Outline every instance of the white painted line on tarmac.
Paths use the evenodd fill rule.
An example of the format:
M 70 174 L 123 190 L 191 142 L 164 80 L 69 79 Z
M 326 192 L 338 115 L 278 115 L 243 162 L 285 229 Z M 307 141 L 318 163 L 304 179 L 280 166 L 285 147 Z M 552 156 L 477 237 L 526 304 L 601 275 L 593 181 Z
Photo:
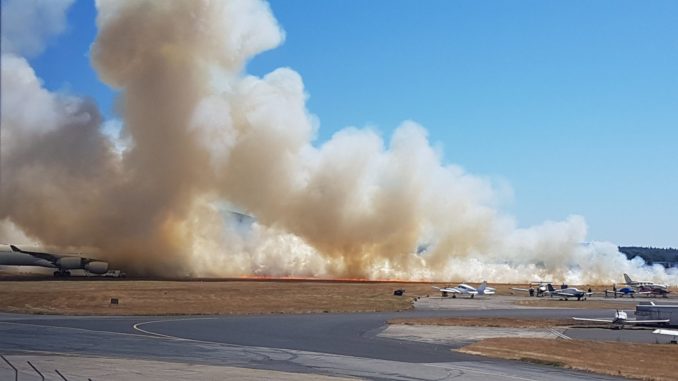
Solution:
M 177 340 L 197 342 L 201 343 L 218 344 L 222 345 L 225 343 L 214 342 L 185 338 L 169 335 L 159 333 L 151 331 L 146 330 L 138 327 L 149 324 L 170 322 L 177 321 L 207 320 L 216 320 L 217 318 L 183 318 L 178 319 L 172 319 L 156 320 L 137 323 L 131 327 L 135 330 L 147 334 L 143 336 L 147 336 L 149 335 L 157 337 Z

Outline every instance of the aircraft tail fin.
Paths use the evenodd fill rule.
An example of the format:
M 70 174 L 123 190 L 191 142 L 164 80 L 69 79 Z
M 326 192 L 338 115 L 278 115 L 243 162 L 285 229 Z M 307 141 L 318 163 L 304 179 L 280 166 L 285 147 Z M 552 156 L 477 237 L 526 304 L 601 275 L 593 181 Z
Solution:
M 550 282 L 548 285 L 547 283 L 547 287 L 548 291 L 552 292 L 555 291 L 555 290 Z
M 481 285 L 477 288 L 477 291 L 480 293 L 478 294 L 483 294 L 487 286 L 487 282 L 485 281 L 483 281 Z
M 22 250 L 18 248 L 18 247 L 14 245 L 10 245 L 10 249 L 11 247 L 12 251 L 17 252 L 21 252 Z
M 624 273 L 623 275 L 624 275 L 625 280 L 627 284 L 629 284 L 633 283 L 633 281 L 628 274 Z

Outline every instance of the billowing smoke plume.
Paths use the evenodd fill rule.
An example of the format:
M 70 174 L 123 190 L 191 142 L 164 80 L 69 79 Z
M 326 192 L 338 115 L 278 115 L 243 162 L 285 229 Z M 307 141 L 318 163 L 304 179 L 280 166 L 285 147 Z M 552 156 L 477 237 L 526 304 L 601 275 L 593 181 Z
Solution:
M 442 164 L 440 155 L 427 140 L 426 131 L 412 120 L 402 123 L 387 142 L 371 129 L 344 128 L 321 146 L 312 144 L 318 121 L 305 107 L 306 96 L 301 76 L 289 68 L 278 69 L 261 78 L 242 74 L 248 58 L 282 43 L 284 35 L 266 4 L 260 1 L 102 1 L 97 1 L 99 33 L 89 53 L 101 80 L 120 92 L 117 106 L 124 125 L 119 139 L 103 133 L 101 117 L 92 102 L 46 91 L 17 47 L 2 54 L 2 176 L 0 184 L 0 234 L 18 232 L 43 243 L 63 247 L 87 247 L 127 269 L 149 274 L 223 276 L 256 275 L 522 281 L 545 277 L 573 282 L 613 282 L 625 271 L 641 277 L 678 284 L 678 274 L 644 266 L 642 261 L 627 261 L 614 245 L 603 243 L 586 244 L 585 220 L 576 216 L 527 229 L 517 229 L 513 220 L 496 210 L 497 192 L 487 180 L 467 173 L 459 166 Z M 233 207 L 257 217 L 245 229 L 231 222 L 228 213 Z

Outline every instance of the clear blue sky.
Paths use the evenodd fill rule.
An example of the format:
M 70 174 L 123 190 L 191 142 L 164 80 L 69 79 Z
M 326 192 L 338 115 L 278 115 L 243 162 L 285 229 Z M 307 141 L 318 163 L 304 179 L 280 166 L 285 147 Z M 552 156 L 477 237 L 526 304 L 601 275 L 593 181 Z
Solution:
M 611 241 L 623 245 L 678 246 L 678 1 L 594 1 L 388 1 L 274 0 L 270 6 L 288 36 L 283 46 L 258 56 L 247 66 L 250 73 L 261 75 L 281 66 L 290 66 L 302 75 L 310 97 L 308 107 L 321 121 L 318 143 L 347 125 L 376 127 L 386 138 L 399 123 L 410 118 L 427 127 L 432 141 L 443 148 L 446 162 L 459 164 L 470 172 L 510 183 L 515 195 L 502 209 L 515 216 L 522 227 L 579 213 L 587 218 L 591 240 Z M 46 52 L 31 61 L 47 87 L 95 98 L 108 118 L 113 116 L 113 93 L 98 81 L 85 55 L 96 34 L 94 5 L 90 0 L 78 0 L 69 13 L 69 30 L 52 42 Z

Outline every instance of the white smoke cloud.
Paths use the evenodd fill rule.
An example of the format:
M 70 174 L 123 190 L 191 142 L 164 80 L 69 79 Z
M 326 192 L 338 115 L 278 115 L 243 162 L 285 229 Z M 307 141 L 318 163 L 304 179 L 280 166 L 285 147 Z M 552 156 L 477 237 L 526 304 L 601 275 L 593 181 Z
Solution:
M 1 28 L 3 53 L 14 53 L 19 55 L 32 57 L 41 53 L 44 49 L 49 39 L 65 31 L 66 27 L 66 12 L 75 0 L 2 0 L 2 18 Z
M 120 116 L 124 124 L 101 126 L 97 112 L 86 102 L 45 92 L 24 58 L 3 55 L 3 107 L 11 102 L 12 112 L 3 113 L 3 129 L 8 126 L 7 150 L 3 149 L 0 217 L 14 224 L 29 235 L 50 244 L 92 246 L 112 260 L 142 273 L 223 276 L 249 275 L 481 280 L 522 282 L 539 278 L 580 283 L 609 283 L 619 279 L 623 271 L 645 278 L 677 284 L 678 274 L 629 261 L 610 243 L 586 243 L 586 222 L 578 216 L 521 230 L 496 207 L 505 193 L 487 179 L 467 173 L 462 167 L 443 163 L 440 152 L 429 143 L 425 128 L 412 121 L 404 121 L 387 141 L 372 129 L 346 128 L 319 146 L 312 142 L 320 123 L 306 108 L 307 97 L 301 76 L 290 68 L 280 68 L 260 78 L 242 73 L 248 59 L 283 42 L 285 36 L 266 3 L 259 1 L 97 1 L 99 33 L 91 51 L 92 62 L 102 80 L 121 91 Z M 232 205 L 257 217 L 245 233 L 224 218 L 224 205 Z M 110 133 L 122 129 L 122 141 Z M 8 86 L 4 83 L 6 59 Z

